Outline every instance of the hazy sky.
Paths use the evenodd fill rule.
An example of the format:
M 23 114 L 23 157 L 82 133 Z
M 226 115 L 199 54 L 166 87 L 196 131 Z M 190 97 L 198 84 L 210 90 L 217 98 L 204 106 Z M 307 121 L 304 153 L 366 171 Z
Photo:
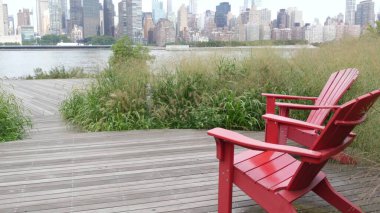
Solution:
M 313 22 L 314 18 L 319 18 L 322 23 L 329 16 L 335 16 L 340 13 L 344 14 L 345 10 L 345 0 L 261 0 L 260 7 L 258 8 L 269 8 L 272 12 L 272 19 L 275 19 L 275 16 L 278 10 L 282 8 L 295 7 L 303 11 L 304 21 L 307 22 Z M 26 8 L 32 9 L 35 11 L 36 0 L 3 0 L 4 3 L 8 4 L 9 14 L 16 16 L 19 9 Z M 198 0 L 198 12 L 201 12 L 210 9 L 215 11 L 215 7 L 221 2 L 228 0 Z M 229 1 L 232 6 L 232 10 L 235 15 L 237 15 L 240 7 L 244 5 L 244 0 L 229 0 Z M 173 0 L 173 9 L 176 11 L 182 3 L 188 5 L 189 0 Z M 143 11 L 151 11 L 151 0 L 142 0 L 143 4 Z M 375 4 L 375 11 L 377 14 L 380 10 L 380 0 L 374 0 Z M 117 9 L 117 3 L 122 0 L 113 0 Z M 357 0 L 357 4 L 361 1 Z M 32 18 L 35 19 L 36 15 Z M 103 3 L 103 0 L 99 1 Z M 162 0 L 165 2 L 166 4 L 166 0 Z

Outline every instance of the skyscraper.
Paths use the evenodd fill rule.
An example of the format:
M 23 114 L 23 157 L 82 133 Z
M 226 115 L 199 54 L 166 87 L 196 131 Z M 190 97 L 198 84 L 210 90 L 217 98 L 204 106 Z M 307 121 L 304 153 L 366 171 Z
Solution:
M 143 38 L 142 23 L 142 0 L 122 0 L 119 4 L 119 36 L 123 36 L 127 35 L 130 39 L 136 43 L 141 43 Z
M 155 27 L 153 22 L 152 13 L 147 12 L 149 13 L 143 13 L 143 22 L 144 36 L 144 40 L 148 43 L 153 43 L 153 35 L 152 35 L 154 28 Z M 149 38 L 151 34 L 151 39 L 149 39 Z
M 15 33 L 15 24 L 14 17 L 11 15 L 12 16 L 8 16 L 9 30 L 9 35 L 14 35 Z
M 104 9 L 104 34 L 108 36 L 114 36 L 115 30 L 114 18 L 115 14 L 115 10 L 114 5 L 112 2 L 112 0 L 104 0 L 104 5 L 103 3 Z
M 83 0 L 83 34 L 84 38 L 93 36 L 100 35 L 100 15 L 99 0 Z
M 70 32 L 74 27 L 75 25 L 79 27 L 83 27 L 83 13 L 82 0 L 70 0 Z
M 164 18 L 166 17 L 163 5 L 163 2 L 159 0 L 152 0 L 152 9 L 153 19 L 154 23 L 156 23 L 160 20 L 158 19 Z
M 167 14 L 169 14 L 173 12 L 172 1 L 173 0 L 167 0 Z
M 17 26 L 29 26 L 31 25 L 31 21 L 30 17 L 32 13 L 31 13 L 29 9 L 22 9 L 24 10 L 19 10 L 18 14 L 17 15 L 18 21 L 17 19 L 18 23 Z
M 49 4 L 48 0 L 37 0 L 37 26 L 38 34 L 42 36 L 49 33 L 50 14 L 49 11 Z
M 290 27 L 288 26 L 290 17 L 288 13 L 285 9 L 280 9 L 280 10 L 277 15 L 277 28 L 282 29 Z
M 198 12 L 198 10 L 197 3 L 198 5 L 197 1 L 199 0 L 190 0 L 189 5 L 189 13 L 193 14 L 197 14 Z
M 365 27 L 368 25 L 373 25 L 375 21 L 375 12 L 374 7 L 375 3 L 371 0 L 366 0 L 361 2 L 357 5 L 357 9 L 355 19 L 355 24 Z
M 294 7 L 292 8 L 288 8 L 289 19 L 288 22 L 287 26 L 290 28 L 292 28 L 296 26 L 294 25 L 302 26 L 303 24 L 303 12 L 299 10 L 296 10 L 298 9 Z
M 1 23 L 5 23 L 3 24 L 4 28 L 4 35 L 9 35 L 9 29 L 8 14 L 8 5 L 6 4 L 2 4 L 2 7 L 0 5 L 0 11 L 2 8 L 3 13 L 3 22 L 0 22 Z
M 64 33 L 67 33 L 67 15 L 68 17 L 67 12 L 68 12 L 67 9 L 68 9 L 67 4 L 67 0 L 61 0 L 61 7 L 62 13 L 61 17 L 62 29 Z
M 249 5 L 249 0 L 244 0 L 244 2 L 243 11 L 245 11 L 248 7 L 249 9 L 248 3 Z
M 62 32 L 62 0 L 49 0 L 49 8 L 50 22 L 50 26 L 49 28 L 50 34 L 60 35 Z
M 4 24 L 2 24 L 1 23 L 4 23 L 5 19 L 4 21 L 4 13 L 3 6 L 3 2 L 4 1 L 0 0 L 0 32 L 0 36 L 2 36 L 6 35 L 4 27 Z
M 345 21 L 346 25 L 354 25 L 355 23 L 355 7 L 356 1 L 354 0 L 346 0 L 346 6 Z
M 216 27 L 221 28 L 226 27 L 227 25 L 227 16 L 228 14 L 231 10 L 231 5 L 227 2 L 223 2 L 216 6 L 215 21 Z
M 183 4 L 182 4 L 178 11 L 177 19 L 177 36 L 179 36 L 183 35 L 184 31 L 188 30 L 188 12 L 186 6 Z

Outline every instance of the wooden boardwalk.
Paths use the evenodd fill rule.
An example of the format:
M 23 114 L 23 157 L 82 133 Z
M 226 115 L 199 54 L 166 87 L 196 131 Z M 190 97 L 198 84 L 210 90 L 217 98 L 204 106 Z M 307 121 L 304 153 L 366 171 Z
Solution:
M 31 111 L 35 125 L 30 137 L 23 141 L 0 144 L 0 212 L 148 212 L 215 212 L 217 208 L 217 162 L 215 158 L 215 147 L 212 138 L 206 135 L 206 131 L 190 130 L 160 130 L 96 133 L 81 133 L 67 129 L 59 117 L 57 107 L 59 103 L 73 87 L 82 87 L 83 81 L 48 80 L 50 81 L 8 81 L 2 82 L 9 88 L 14 84 L 13 92 L 24 101 L 25 106 Z M 372 169 L 361 166 L 355 167 L 330 164 L 324 169 L 337 190 L 362 207 L 365 212 L 380 212 L 380 188 L 378 167 Z M 333 208 L 312 193 L 295 202 L 299 212 L 334 212 Z M 234 212 L 264 212 L 239 190 L 235 188 L 234 199 Z M 257 138 L 262 138 L 262 133 L 244 133 Z

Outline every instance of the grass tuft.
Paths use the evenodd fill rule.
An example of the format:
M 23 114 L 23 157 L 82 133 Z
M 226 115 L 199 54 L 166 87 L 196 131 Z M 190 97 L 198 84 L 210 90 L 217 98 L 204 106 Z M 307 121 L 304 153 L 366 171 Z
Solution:
M 24 115 L 22 106 L 16 98 L 12 95 L 5 92 L 0 86 L 0 142 L 14 141 L 21 139 L 26 135 L 27 129 L 31 127 L 31 122 L 30 118 Z

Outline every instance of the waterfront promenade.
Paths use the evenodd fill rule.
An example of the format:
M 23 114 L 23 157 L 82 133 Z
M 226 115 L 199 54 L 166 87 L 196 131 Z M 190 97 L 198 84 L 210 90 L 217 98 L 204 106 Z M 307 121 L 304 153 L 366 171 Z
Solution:
M 34 125 L 29 137 L 23 141 L 0 144 L 0 212 L 147 212 L 215 212 L 217 208 L 217 161 L 215 157 L 215 146 L 212 138 L 207 136 L 205 130 L 160 130 L 94 133 L 85 133 L 66 126 L 59 116 L 58 108 L 59 104 L 73 88 L 84 88 L 88 81 L 84 80 L 46 80 L 26 81 L 20 80 L 10 81 L 6 80 L 2 82 L 7 89 L 21 99 L 32 116 Z M 378 168 L 372 168 L 361 165 L 356 167 L 339 165 L 331 163 L 324 169 L 337 190 L 362 207 L 365 212 L 380 212 L 380 187 Z M 311 193 L 295 203 L 300 212 L 334 212 L 335 210 L 317 196 Z M 235 187 L 233 212 L 264 212 L 239 190 Z M 245 134 L 262 139 L 263 133 L 245 132 Z

